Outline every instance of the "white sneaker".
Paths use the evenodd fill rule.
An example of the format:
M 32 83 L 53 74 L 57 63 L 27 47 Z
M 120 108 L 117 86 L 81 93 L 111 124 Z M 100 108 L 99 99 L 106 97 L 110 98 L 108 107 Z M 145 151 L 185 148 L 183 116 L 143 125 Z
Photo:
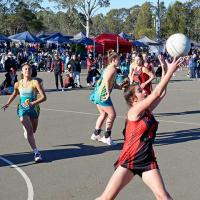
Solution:
M 36 163 L 42 162 L 42 158 L 40 153 L 39 152 L 34 155 L 34 159 Z
M 62 92 L 64 92 L 64 88 L 62 88 Z
M 117 144 L 117 143 L 114 142 L 111 137 L 105 138 L 105 136 L 104 136 L 99 140 L 102 142 L 110 146 L 113 146 Z
M 27 139 L 27 132 L 24 126 L 23 125 L 24 134 L 24 138 Z
M 96 135 L 93 133 L 91 137 L 91 140 L 97 141 L 101 141 L 101 136 L 100 135 Z

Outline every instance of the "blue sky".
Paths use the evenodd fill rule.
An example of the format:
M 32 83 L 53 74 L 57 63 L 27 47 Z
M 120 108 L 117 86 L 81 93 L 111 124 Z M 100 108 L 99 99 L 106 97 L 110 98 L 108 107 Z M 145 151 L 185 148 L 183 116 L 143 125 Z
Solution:
M 107 8 L 103 8 L 99 10 L 99 14 L 100 13 L 106 14 L 109 10 L 114 9 L 125 8 L 129 8 L 135 5 L 141 5 L 146 1 L 144 0 L 136 0 L 138 1 L 130 0 L 110 0 L 110 5 L 111 3 L 110 7 Z M 44 0 L 44 3 L 42 5 L 45 7 L 49 7 L 53 10 L 57 10 L 58 12 L 58 9 L 55 9 L 56 3 L 55 3 L 50 2 L 49 4 L 48 0 Z M 170 5 L 168 4 L 172 4 L 176 1 L 174 0 L 164 0 L 166 6 Z M 156 6 L 157 0 L 148 0 L 151 2 L 155 4 Z M 185 2 L 188 0 L 178 0 L 181 2 Z

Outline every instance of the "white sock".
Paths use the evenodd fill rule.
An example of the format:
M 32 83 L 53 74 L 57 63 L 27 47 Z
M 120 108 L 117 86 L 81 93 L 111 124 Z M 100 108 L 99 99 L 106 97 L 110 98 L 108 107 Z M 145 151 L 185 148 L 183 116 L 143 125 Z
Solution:
M 40 153 L 39 152 L 37 148 L 33 150 L 34 154 Z

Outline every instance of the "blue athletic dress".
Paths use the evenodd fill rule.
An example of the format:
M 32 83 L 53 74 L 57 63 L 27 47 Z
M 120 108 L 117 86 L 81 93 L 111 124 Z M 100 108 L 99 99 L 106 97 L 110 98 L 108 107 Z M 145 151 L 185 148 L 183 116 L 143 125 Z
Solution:
M 19 86 L 18 88 L 20 96 L 20 100 L 17 111 L 17 115 L 20 117 L 26 116 L 27 115 L 31 118 L 38 118 L 39 116 L 40 109 L 39 105 L 30 106 L 29 103 L 35 101 L 37 98 L 36 82 L 35 80 L 31 80 L 31 82 L 29 86 L 27 87 L 23 87 L 23 80 L 20 80 L 19 82 Z
M 105 71 L 103 71 L 101 76 L 97 82 L 95 88 L 91 94 L 90 97 L 90 101 L 94 103 L 95 104 L 102 106 L 113 106 L 112 101 L 110 97 L 105 101 L 103 99 L 105 98 L 106 94 L 106 88 L 104 74 Z M 116 73 L 115 73 L 111 81 L 110 80 L 109 88 L 110 92 L 111 92 L 115 82 L 116 77 Z

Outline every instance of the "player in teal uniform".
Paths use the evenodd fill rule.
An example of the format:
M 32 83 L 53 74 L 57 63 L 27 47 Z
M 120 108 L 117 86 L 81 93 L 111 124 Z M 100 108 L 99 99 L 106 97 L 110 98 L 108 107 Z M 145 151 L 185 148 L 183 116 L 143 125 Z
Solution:
M 108 62 L 109 62 L 108 66 L 104 69 L 101 76 L 97 82 L 95 88 L 90 97 L 90 101 L 91 101 L 97 105 L 98 110 L 100 113 L 100 115 L 97 120 L 94 132 L 91 137 L 92 140 L 95 140 L 100 141 L 108 145 L 114 145 L 114 143 L 111 138 L 111 134 L 112 128 L 116 115 L 116 113 L 110 96 L 112 91 L 112 89 L 115 83 L 116 75 L 116 69 L 119 63 L 118 54 L 114 52 L 111 52 L 108 57 Z M 101 128 L 105 120 L 106 120 L 106 129 L 103 137 L 101 137 Z M 121 89 L 121 87 L 118 88 Z
M 17 110 L 17 115 L 19 116 L 20 120 L 20 121 L 24 127 L 27 133 L 28 142 L 33 150 L 34 154 L 34 158 L 35 162 L 39 162 L 43 160 L 36 146 L 34 135 L 36 131 L 38 123 L 39 109 L 39 104 L 46 100 L 46 96 L 42 87 L 39 81 L 37 80 L 33 80 L 31 76 L 32 72 L 32 67 L 28 64 L 24 64 L 22 67 L 22 79 L 14 85 L 14 91 L 10 97 L 8 101 L 2 108 L 5 110 L 11 103 L 16 97 L 19 93 L 20 99 L 19 104 Z M 37 93 L 39 93 L 39 97 L 37 97 Z

